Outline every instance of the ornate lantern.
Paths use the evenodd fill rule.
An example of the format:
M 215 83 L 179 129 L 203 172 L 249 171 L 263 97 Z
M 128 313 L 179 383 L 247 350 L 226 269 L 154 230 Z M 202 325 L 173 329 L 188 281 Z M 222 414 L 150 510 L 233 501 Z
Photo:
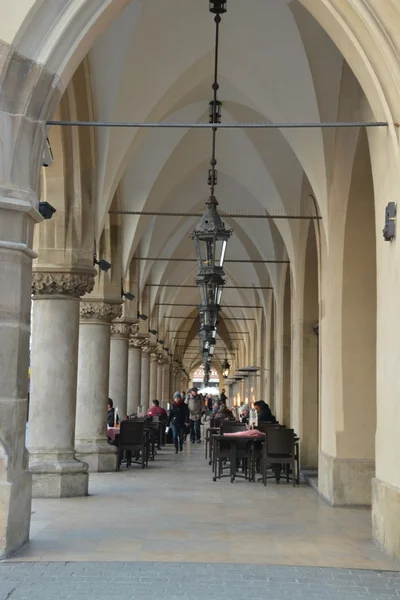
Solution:
M 227 0 L 210 0 L 209 9 L 210 12 L 214 14 L 219 14 L 217 15 L 223 14 L 227 12 Z
M 227 230 L 217 210 L 218 202 L 214 196 L 210 196 L 206 204 L 207 208 L 197 225 L 191 234 L 191 238 L 194 240 L 199 269 L 199 276 L 212 275 L 218 275 L 222 278 L 224 274 L 223 267 L 226 251 L 227 243 L 232 234 L 232 230 Z
M 230 369 L 230 365 L 227 359 L 227 357 L 225 357 L 225 359 L 221 366 L 222 370 L 222 374 L 224 379 L 227 379 L 229 376 Z

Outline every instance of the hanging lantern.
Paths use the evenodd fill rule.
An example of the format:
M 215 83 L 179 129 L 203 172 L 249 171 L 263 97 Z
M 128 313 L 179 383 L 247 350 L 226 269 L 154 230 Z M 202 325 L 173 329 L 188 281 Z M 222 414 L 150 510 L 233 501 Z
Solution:
M 210 0 L 209 9 L 210 13 L 215 14 L 219 14 L 217 15 L 223 14 L 227 12 L 227 0 Z
M 221 366 L 222 370 L 222 374 L 224 379 L 227 379 L 229 376 L 230 369 L 230 365 L 227 359 L 227 357 L 225 357 L 225 359 Z
M 223 267 L 226 251 L 228 241 L 232 234 L 232 230 L 227 230 L 217 210 L 218 203 L 215 197 L 211 196 L 206 204 L 207 207 L 196 227 L 191 233 L 191 238 L 194 240 L 199 269 L 200 271 L 199 276 L 210 275 L 218 275 L 222 277 L 224 274 Z
M 214 100 L 209 103 L 209 123 L 221 123 L 221 112 L 222 104 L 219 100 L 214 101 Z

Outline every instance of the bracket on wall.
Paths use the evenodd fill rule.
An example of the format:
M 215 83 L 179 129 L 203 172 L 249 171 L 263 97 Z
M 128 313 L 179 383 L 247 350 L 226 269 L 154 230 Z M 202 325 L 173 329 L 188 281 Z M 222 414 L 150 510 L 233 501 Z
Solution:
M 392 241 L 396 236 L 397 206 L 395 202 L 389 202 L 385 210 L 385 225 L 383 231 L 383 236 L 385 241 Z

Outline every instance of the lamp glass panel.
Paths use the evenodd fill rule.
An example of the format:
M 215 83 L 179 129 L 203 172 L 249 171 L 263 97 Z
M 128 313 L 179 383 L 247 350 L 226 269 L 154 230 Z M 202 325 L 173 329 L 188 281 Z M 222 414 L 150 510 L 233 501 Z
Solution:
M 218 266 L 223 267 L 226 251 L 227 246 L 227 242 L 226 238 L 222 238 L 224 239 L 217 239 L 215 245 L 215 261 Z

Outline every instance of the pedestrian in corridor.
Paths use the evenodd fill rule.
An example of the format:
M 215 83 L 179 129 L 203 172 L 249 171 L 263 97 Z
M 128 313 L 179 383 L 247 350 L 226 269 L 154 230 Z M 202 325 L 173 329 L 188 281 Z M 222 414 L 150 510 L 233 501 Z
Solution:
M 185 429 L 189 424 L 189 411 L 188 407 L 184 402 L 180 393 L 176 392 L 173 398 L 173 402 L 170 409 L 168 417 L 168 426 L 171 426 L 173 435 L 173 439 L 176 453 L 183 450 L 183 445 Z

